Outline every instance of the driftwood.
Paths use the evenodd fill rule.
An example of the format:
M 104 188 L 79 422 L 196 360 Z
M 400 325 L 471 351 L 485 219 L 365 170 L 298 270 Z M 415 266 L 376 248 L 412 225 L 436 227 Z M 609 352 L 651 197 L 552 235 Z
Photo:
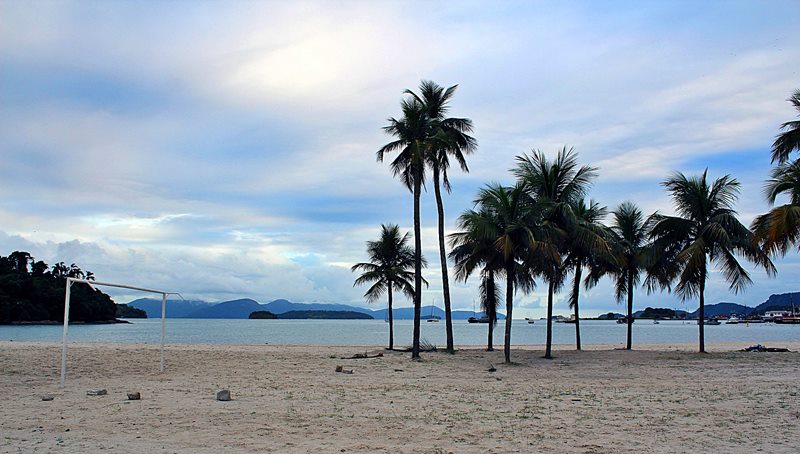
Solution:
M 340 357 L 340 359 L 366 359 L 384 357 L 383 353 L 378 353 L 374 355 L 370 355 L 367 353 L 363 353 L 365 354 L 356 354 L 350 357 Z
M 745 348 L 739 351 L 750 352 L 790 352 L 790 350 L 786 348 L 769 348 L 764 346 L 760 344 L 758 344 Z

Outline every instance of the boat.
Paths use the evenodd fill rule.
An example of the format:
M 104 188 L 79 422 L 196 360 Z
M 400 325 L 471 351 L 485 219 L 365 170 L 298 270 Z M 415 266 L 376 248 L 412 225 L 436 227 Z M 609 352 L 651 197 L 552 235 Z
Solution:
M 721 323 L 719 320 L 713 319 L 707 319 L 702 321 L 702 325 L 721 325 Z M 701 322 L 700 320 L 698 320 L 698 324 L 700 324 Z
M 772 321 L 777 324 L 800 324 L 800 316 L 794 315 L 795 316 L 791 316 L 777 317 Z
M 435 303 L 432 303 L 431 308 L 431 313 L 428 317 L 424 316 L 420 317 L 423 319 L 426 319 L 428 323 L 438 323 L 441 319 L 441 317 L 434 314 Z
M 474 316 L 467 318 L 468 323 L 486 323 L 486 324 L 490 323 L 489 317 L 483 316 L 479 318 Z
M 533 324 L 535 323 L 534 319 L 527 317 L 525 319 L 528 324 Z
M 656 319 L 654 319 L 653 322 L 653 324 L 660 324 L 660 321 Z
M 737 324 L 741 323 L 741 320 L 735 315 L 733 315 L 725 321 L 725 324 Z
M 623 317 L 616 320 L 617 325 L 618 324 L 626 324 L 628 323 L 628 319 L 627 317 Z M 632 318 L 631 323 L 635 322 L 635 319 L 633 319 Z

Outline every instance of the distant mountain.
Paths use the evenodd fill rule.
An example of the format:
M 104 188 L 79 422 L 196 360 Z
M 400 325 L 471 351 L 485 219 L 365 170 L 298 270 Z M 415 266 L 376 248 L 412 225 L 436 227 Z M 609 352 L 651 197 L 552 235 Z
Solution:
M 196 300 L 174 300 L 168 299 L 166 305 L 166 318 L 185 318 L 200 308 L 209 307 L 212 303 Z M 160 299 L 148 298 L 139 298 L 128 303 L 129 306 L 141 309 L 147 313 L 148 318 L 161 318 L 161 306 L 162 302 Z
M 762 303 L 752 310 L 755 314 L 762 315 L 767 311 L 774 310 L 781 310 L 790 309 L 793 303 L 796 307 L 800 307 L 800 293 L 794 292 L 795 293 L 777 294 L 771 295 L 766 302 Z
M 190 314 L 188 318 L 219 319 L 247 319 L 252 312 L 266 310 L 270 312 L 275 313 L 252 299 L 238 299 L 219 303 L 211 306 L 199 309 Z
M 711 304 L 704 307 L 705 317 L 708 318 L 723 315 L 730 315 L 734 314 L 748 316 L 753 310 L 753 308 L 735 303 L 721 302 L 722 303 Z M 689 318 L 698 318 L 699 314 L 699 309 L 689 314 Z

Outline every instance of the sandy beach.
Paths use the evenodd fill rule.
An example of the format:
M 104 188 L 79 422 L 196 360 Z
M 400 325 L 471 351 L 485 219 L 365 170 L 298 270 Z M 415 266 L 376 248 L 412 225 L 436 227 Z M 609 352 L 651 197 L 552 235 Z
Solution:
M 426 353 L 421 362 L 411 362 L 409 354 L 359 347 L 168 345 L 166 372 L 158 373 L 159 355 L 157 345 L 111 344 L 70 344 L 67 386 L 59 389 L 60 344 L 0 342 L 0 391 L 4 397 L 0 417 L 0 452 L 17 452 L 397 452 L 442 453 L 453 452 L 798 452 L 800 445 L 800 353 L 747 353 L 734 351 L 746 345 L 710 344 L 708 355 L 693 353 L 696 345 L 650 345 L 628 352 L 602 346 L 578 353 L 562 346 L 553 360 L 543 360 L 541 348 L 514 348 L 512 354 L 515 365 L 502 364 L 502 350 L 489 353 L 477 348 L 460 349 L 456 354 Z M 223 388 L 231 390 L 231 402 L 216 401 L 215 392 Z M 341 359 L 366 352 L 385 356 L 367 359 Z M 107 388 L 106 396 L 87 396 L 87 389 Z M 128 402 L 126 392 L 140 391 L 142 400 Z M 335 373 L 338 364 L 354 373 Z M 799 351 L 798 344 L 775 345 Z

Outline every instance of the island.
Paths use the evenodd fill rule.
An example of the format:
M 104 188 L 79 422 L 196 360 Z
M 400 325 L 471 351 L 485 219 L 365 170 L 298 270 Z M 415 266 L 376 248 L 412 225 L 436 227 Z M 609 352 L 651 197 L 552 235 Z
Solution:
M 248 318 L 251 319 L 277 319 L 278 317 L 273 313 L 269 311 L 260 310 L 258 311 L 254 311 L 249 314 Z
M 278 319 L 374 319 L 374 317 L 368 314 L 352 311 L 334 311 L 312 310 L 296 310 L 278 314 Z

